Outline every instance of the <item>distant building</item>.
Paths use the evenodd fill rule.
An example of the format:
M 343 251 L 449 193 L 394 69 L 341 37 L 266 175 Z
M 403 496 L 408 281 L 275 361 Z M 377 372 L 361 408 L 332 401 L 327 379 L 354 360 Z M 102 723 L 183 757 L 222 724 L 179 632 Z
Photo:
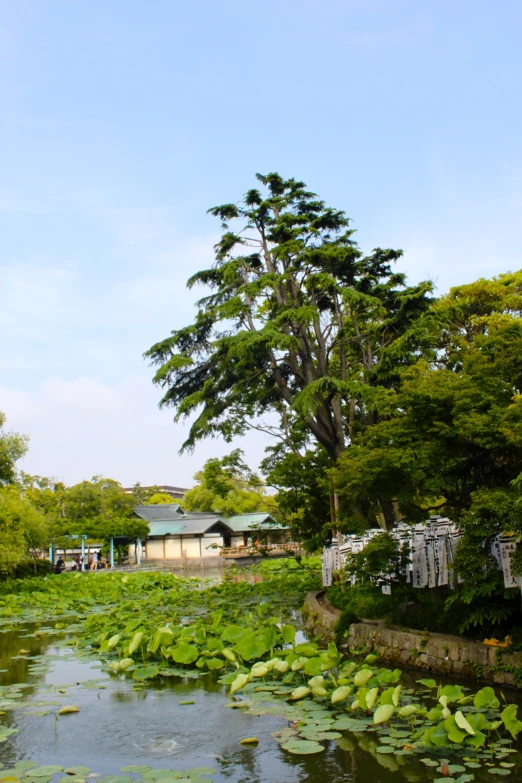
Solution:
M 222 547 L 246 547 L 258 540 L 268 543 L 281 543 L 287 540 L 287 529 L 266 513 L 243 514 L 227 517 L 211 512 L 185 512 L 177 503 L 137 506 L 134 510 L 136 515 L 148 523 L 150 532 L 145 545 L 145 558 L 151 560 L 183 558 L 205 558 L 219 555 Z
M 152 486 L 140 486 L 140 489 L 145 490 L 153 490 L 170 495 L 174 500 L 181 500 L 183 496 L 188 490 L 187 488 L 184 488 L 167 485 L 154 485 Z M 132 494 L 134 487 L 125 487 L 124 490 L 126 494 Z

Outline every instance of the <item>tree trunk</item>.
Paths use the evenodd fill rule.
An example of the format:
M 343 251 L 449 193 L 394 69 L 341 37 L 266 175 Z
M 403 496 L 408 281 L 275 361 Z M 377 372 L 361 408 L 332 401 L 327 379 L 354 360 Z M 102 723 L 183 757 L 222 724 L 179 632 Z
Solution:
M 389 501 L 383 500 L 379 498 L 379 502 L 382 510 L 382 514 L 384 518 L 385 525 L 385 529 L 389 531 L 393 528 L 396 520 L 395 515 L 395 511 L 393 501 Z

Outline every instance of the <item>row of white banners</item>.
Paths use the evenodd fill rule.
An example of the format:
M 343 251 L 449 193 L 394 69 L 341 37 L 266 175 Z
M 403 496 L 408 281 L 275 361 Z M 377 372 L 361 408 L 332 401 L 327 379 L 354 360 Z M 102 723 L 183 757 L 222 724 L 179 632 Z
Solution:
M 409 562 L 402 575 L 416 588 L 433 588 L 439 586 L 449 586 L 453 589 L 455 581 L 460 582 L 460 577 L 454 580 L 452 565 L 461 534 L 456 526 L 450 520 L 441 518 L 432 518 L 426 522 L 412 526 L 401 523 L 389 533 L 399 541 L 400 545 L 406 544 L 409 550 Z M 348 554 L 361 552 L 370 541 L 385 532 L 381 530 L 368 530 L 363 536 L 343 535 L 341 545 L 334 541 L 330 546 L 324 546 L 322 560 L 323 586 L 331 586 L 333 572 L 338 571 L 345 565 Z M 511 554 L 517 546 L 512 536 L 497 536 L 491 540 L 491 553 L 504 575 L 505 588 L 522 587 L 522 578 L 513 575 L 511 565 Z M 355 583 L 357 577 L 353 576 L 350 582 Z

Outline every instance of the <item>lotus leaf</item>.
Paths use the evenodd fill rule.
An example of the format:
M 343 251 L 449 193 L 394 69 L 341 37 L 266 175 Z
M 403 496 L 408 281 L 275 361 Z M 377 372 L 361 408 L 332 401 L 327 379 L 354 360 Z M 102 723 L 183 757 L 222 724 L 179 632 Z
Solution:
M 119 770 L 122 772 L 127 772 L 141 774 L 150 771 L 150 766 L 138 765 L 126 765 Z
M 224 664 L 223 660 L 220 659 L 215 657 L 212 657 L 206 661 L 207 668 L 210 670 L 218 670 L 222 668 L 223 668 Z
M 298 659 L 294 660 L 292 664 L 291 665 L 291 670 L 295 672 L 304 669 L 305 665 L 306 664 L 308 659 L 305 657 L 299 657 Z
M 198 648 L 190 644 L 182 642 L 168 649 L 170 649 L 172 659 L 177 663 L 189 664 L 195 662 L 199 655 Z
M 307 740 L 293 739 L 283 743 L 281 747 L 293 754 L 298 755 L 309 755 L 322 752 L 326 749 L 319 742 Z
M 460 710 L 455 713 L 455 720 L 458 727 L 463 730 L 470 735 L 476 734 L 473 728 Z
M 480 708 L 488 706 L 492 700 L 496 698 L 493 688 L 489 687 L 484 687 L 475 694 L 473 701 L 475 707 Z
M 132 655 L 140 646 L 143 640 L 144 635 L 143 632 L 136 632 L 131 641 L 128 650 L 129 654 Z
M 304 672 L 308 675 L 318 676 L 324 670 L 322 666 L 321 657 L 313 657 L 307 659 L 304 665 Z
M 458 726 L 455 716 L 451 715 L 445 719 L 444 725 L 447 732 L 449 738 L 451 742 L 458 743 L 462 743 L 468 734 L 467 731 Z
M 335 690 L 332 694 L 331 699 L 332 705 L 340 702 L 346 700 L 352 691 L 353 690 L 352 686 L 341 686 Z
M 121 638 L 121 634 L 115 634 L 108 640 L 107 645 L 108 649 L 112 649 L 117 646 Z
M 255 737 L 247 737 L 249 738 L 244 738 L 240 740 L 240 744 L 246 745 L 251 744 L 257 744 L 259 743 L 259 739 Z
M 238 690 L 243 689 L 250 680 L 250 675 L 248 674 L 239 673 L 234 680 L 231 686 L 230 692 L 232 695 L 238 691 Z
M 441 689 L 440 696 L 446 696 L 449 703 L 454 702 L 460 699 L 464 698 L 465 694 L 463 693 L 462 688 L 458 685 L 446 685 Z
M 293 644 L 295 640 L 296 632 L 294 626 L 289 624 L 285 625 L 281 629 L 284 641 L 288 644 Z
M 157 676 L 159 672 L 159 667 L 151 665 L 138 668 L 133 672 L 133 678 L 139 681 L 143 681 L 147 679 L 151 679 Z
M 325 652 L 320 654 L 321 668 L 322 671 L 327 671 L 334 668 L 338 666 L 341 657 L 339 653 L 333 654 L 329 652 Z
M 236 645 L 236 650 L 243 660 L 251 660 L 255 658 L 259 658 L 267 652 L 267 648 L 263 640 L 258 638 L 244 641 Z
M 230 643 L 235 644 L 241 641 L 246 634 L 245 630 L 243 627 L 236 625 L 231 625 L 226 628 L 221 635 L 221 639 Z
M 438 747 L 446 747 L 450 744 L 448 735 L 444 726 L 445 725 L 441 723 L 425 732 L 425 737 L 434 745 Z
M 374 687 L 368 691 L 365 697 L 366 709 L 372 709 L 374 705 L 378 695 L 379 691 L 379 687 Z
M 290 700 L 300 700 L 308 696 L 311 692 L 310 688 L 304 686 L 300 686 L 292 691 L 290 698 Z
M 61 715 L 77 713 L 80 711 L 79 707 L 76 705 L 66 705 L 61 708 L 58 712 L 59 715 Z
M 515 740 L 522 729 L 522 722 L 519 721 L 516 716 L 517 712 L 517 705 L 511 704 L 506 707 L 501 714 L 501 718 L 506 728 Z
M 132 783 L 135 779 L 131 777 L 133 776 L 117 774 L 112 774 L 98 778 L 98 783 Z
M 362 669 L 355 674 L 354 679 L 354 686 L 364 686 L 374 676 L 372 670 L 366 669 Z
M 59 765 L 45 765 L 47 766 L 42 766 L 31 769 L 31 777 L 39 778 L 53 776 L 59 772 L 63 772 L 63 767 Z
M 486 743 L 487 737 L 484 733 L 480 731 L 476 731 L 473 736 L 468 736 L 465 741 L 466 743 L 471 745 L 476 749 L 480 747 Z
M 385 704 L 378 707 L 375 711 L 373 717 L 373 721 L 375 725 L 386 722 L 391 718 L 395 711 L 395 705 Z
M 325 685 L 325 680 L 323 676 L 322 675 L 318 675 L 313 677 L 308 681 L 308 685 L 310 688 L 319 687 L 324 687 Z
M 303 643 L 295 646 L 295 653 L 300 656 L 303 656 L 307 658 L 311 658 L 317 655 L 318 652 L 317 645 Z

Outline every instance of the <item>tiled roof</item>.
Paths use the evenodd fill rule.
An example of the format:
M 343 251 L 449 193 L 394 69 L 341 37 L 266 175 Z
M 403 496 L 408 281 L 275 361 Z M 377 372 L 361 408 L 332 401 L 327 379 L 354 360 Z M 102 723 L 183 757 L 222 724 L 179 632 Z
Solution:
M 231 527 L 234 532 L 250 532 L 254 529 L 261 528 L 268 530 L 277 530 L 286 529 L 284 525 L 279 524 L 269 513 L 253 513 L 249 514 L 234 515 L 223 520 Z
M 144 505 L 135 507 L 134 512 L 141 518 L 148 522 L 155 520 L 175 520 L 180 518 L 183 514 L 183 512 L 180 505 L 176 503 L 168 504 Z
M 177 504 L 165 504 L 137 506 L 134 510 L 137 515 L 148 523 L 151 531 L 150 535 L 186 535 L 203 533 L 219 522 L 232 532 L 237 533 L 250 533 L 257 529 L 274 530 L 287 529 L 265 512 L 235 515 L 228 518 L 212 512 L 186 512 Z
M 215 515 L 202 516 L 197 519 L 191 519 L 184 517 L 168 521 L 155 521 L 153 520 L 149 522 L 150 536 L 181 535 L 201 535 L 206 533 L 216 526 L 218 532 L 224 529 L 232 532 L 227 523 L 219 518 Z

